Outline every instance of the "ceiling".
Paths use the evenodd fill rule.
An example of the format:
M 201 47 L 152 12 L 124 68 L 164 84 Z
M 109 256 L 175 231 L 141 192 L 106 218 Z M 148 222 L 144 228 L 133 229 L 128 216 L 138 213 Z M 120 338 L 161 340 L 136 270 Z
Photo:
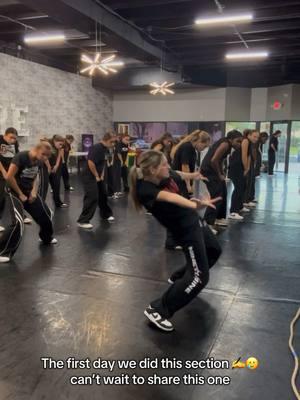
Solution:
M 126 75 L 132 76 L 137 69 L 147 74 L 147 70 L 162 65 L 167 71 L 178 72 L 185 84 L 200 85 L 257 87 L 300 82 L 300 1 L 258 0 L 104 0 L 0 0 L 0 51 L 5 52 L 76 73 L 80 70 L 80 55 L 84 52 L 93 54 L 95 50 L 95 20 L 101 23 L 101 48 L 103 53 L 109 55 L 113 53 L 126 62 L 126 67 L 118 80 L 118 86 L 124 88 L 132 87 L 132 80 L 126 80 Z M 194 25 L 194 21 L 198 16 L 218 13 L 218 5 L 224 13 L 251 11 L 254 15 L 254 20 L 250 23 L 241 25 L 200 29 Z M 67 43 L 53 46 L 28 48 L 23 44 L 24 31 L 64 31 L 67 37 Z M 224 54 L 229 50 L 244 50 L 246 45 L 251 49 L 267 49 L 270 53 L 270 57 L 264 61 L 233 63 L 224 60 Z M 115 89 L 114 80 L 109 80 L 111 87 Z

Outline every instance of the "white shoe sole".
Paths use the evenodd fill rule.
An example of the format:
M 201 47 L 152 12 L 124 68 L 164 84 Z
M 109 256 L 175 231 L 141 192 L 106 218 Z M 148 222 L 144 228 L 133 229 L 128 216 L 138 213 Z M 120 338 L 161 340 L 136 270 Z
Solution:
M 87 227 L 85 227 L 79 224 L 77 224 L 78 227 L 82 229 L 89 230 L 93 229 L 93 226 Z
M 170 332 L 174 330 L 174 327 L 168 328 L 164 327 L 160 325 L 159 325 L 153 316 L 146 311 L 148 310 L 144 310 L 144 314 L 149 320 L 151 322 L 157 327 L 161 330 L 166 332 Z

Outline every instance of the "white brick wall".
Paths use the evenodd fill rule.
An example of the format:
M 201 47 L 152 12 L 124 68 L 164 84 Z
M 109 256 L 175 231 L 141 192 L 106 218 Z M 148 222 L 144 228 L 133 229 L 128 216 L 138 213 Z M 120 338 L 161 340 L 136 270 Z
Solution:
M 4 120 L 2 111 L 2 123 L 0 118 L 1 134 L 5 128 L 13 125 L 13 117 L 11 109 L 11 105 L 18 107 L 28 107 L 25 126 L 30 132 L 30 137 L 20 138 L 21 147 L 25 149 L 38 141 L 40 137 L 47 136 L 73 134 L 76 138 L 76 143 L 81 143 L 80 135 L 84 133 L 94 133 L 98 139 L 108 130 L 112 128 L 112 96 L 107 92 L 94 89 L 89 78 L 76 75 L 0 53 L 0 108 L 9 110 Z

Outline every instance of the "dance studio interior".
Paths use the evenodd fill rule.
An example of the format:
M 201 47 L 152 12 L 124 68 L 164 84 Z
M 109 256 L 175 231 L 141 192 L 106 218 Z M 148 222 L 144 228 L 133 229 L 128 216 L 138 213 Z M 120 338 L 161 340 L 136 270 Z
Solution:
M 300 0 L 0 0 L 0 400 L 207 400 L 300 399 L 300 33 Z

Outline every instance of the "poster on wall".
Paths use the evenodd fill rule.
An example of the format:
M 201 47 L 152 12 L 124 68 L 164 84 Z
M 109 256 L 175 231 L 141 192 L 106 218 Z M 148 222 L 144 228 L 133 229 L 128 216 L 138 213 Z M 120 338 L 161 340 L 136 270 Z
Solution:
M 220 139 L 224 136 L 225 127 L 225 123 L 223 122 L 200 122 L 199 125 L 199 129 L 203 130 L 207 132 L 211 135 L 211 142 L 214 143 Z
M 93 146 L 94 142 L 94 135 L 92 134 L 82 134 L 82 151 L 84 152 L 88 152 L 91 146 Z
M 166 132 L 170 133 L 173 137 L 178 138 L 179 138 L 189 133 L 188 124 L 187 122 L 168 122 L 166 128 Z

